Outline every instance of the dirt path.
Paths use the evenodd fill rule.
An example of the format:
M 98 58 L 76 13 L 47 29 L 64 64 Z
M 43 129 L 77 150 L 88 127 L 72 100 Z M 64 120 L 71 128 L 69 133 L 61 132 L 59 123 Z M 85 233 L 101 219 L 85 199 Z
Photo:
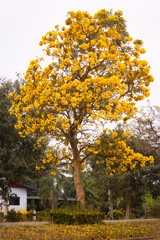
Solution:
M 50 224 L 50 222 L 48 221 L 36 222 L 38 221 L 32 221 L 30 222 L 6 222 L 0 223 L 0 227 L 11 226 L 26 225 L 30 226 L 41 225 Z M 108 223 L 113 224 L 117 223 L 130 222 L 143 222 L 156 221 L 160 219 L 131 219 L 129 220 L 102 220 L 103 223 Z
M 114 223 L 112 224 L 116 223 L 131 222 L 147 222 L 148 220 L 148 222 L 152 221 L 156 221 L 160 219 L 158 218 L 154 219 L 136 219 L 122 220 L 102 220 L 103 223 Z
M 31 226 L 42 225 L 49 224 L 49 222 L 48 221 L 40 222 L 38 222 L 34 221 L 36 222 L 31 221 L 33 222 L 8 222 L 0 223 L 0 229 L 2 227 L 13 226 L 24 225 Z

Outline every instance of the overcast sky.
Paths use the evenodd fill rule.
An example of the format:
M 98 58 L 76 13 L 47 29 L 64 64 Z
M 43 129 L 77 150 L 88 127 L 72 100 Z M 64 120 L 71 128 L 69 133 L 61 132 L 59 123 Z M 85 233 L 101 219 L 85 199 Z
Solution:
M 142 39 L 144 42 L 144 46 L 147 52 L 142 58 L 146 59 L 151 67 L 151 74 L 154 76 L 155 80 L 151 85 L 151 94 L 149 98 L 152 105 L 160 105 L 160 25 L 160 0 L 83 0 L 9 0 L 0 0 L 0 76 L 3 77 L 10 78 L 14 80 L 16 77 L 15 73 L 17 72 L 24 73 L 29 65 L 29 62 L 37 56 L 41 55 L 41 48 L 39 45 L 40 38 L 47 32 L 53 29 L 55 25 L 64 26 L 65 19 L 68 11 L 73 10 L 73 11 L 80 10 L 87 11 L 92 14 L 104 8 L 107 10 L 113 9 L 113 11 L 122 10 L 124 14 L 124 17 L 127 21 L 127 29 L 130 35 L 135 39 Z

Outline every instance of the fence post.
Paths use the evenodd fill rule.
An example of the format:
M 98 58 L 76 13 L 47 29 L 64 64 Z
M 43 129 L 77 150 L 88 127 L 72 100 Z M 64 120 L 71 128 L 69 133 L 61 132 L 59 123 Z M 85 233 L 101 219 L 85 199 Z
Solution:
M 33 221 L 36 221 L 36 210 L 33 210 Z

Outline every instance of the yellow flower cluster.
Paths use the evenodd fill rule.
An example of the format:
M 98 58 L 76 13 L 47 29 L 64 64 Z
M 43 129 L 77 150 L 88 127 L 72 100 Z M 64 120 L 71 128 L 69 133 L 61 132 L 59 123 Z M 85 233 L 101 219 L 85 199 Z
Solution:
M 102 134 L 100 138 L 96 141 L 96 144 L 94 148 L 93 147 L 89 149 L 88 150 L 101 157 L 104 162 L 106 162 L 106 170 L 113 174 L 116 172 L 120 173 L 124 172 L 128 170 L 132 170 L 136 167 L 138 166 L 143 167 L 145 166 L 146 162 L 150 162 L 151 164 L 155 161 L 154 160 L 152 156 L 148 157 L 144 156 L 143 155 L 139 153 L 135 153 L 134 150 L 129 147 L 126 142 L 128 136 L 132 135 L 131 131 L 125 132 L 122 133 L 122 137 L 119 136 L 118 133 L 113 131 L 109 130 L 110 138 L 109 135 L 106 135 L 106 131 Z M 99 164 L 99 160 L 97 160 L 95 164 Z
M 19 210 L 21 211 L 17 211 L 20 213 L 26 215 L 28 212 L 25 210 Z

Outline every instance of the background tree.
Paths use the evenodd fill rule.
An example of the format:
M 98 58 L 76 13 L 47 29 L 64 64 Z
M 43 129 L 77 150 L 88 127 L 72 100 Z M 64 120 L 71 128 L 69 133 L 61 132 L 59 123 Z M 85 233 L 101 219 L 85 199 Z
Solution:
M 95 180 L 95 185 L 97 186 L 99 194 L 98 194 L 102 199 L 100 200 L 107 202 L 110 210 L 111 218 L 113 218 L 113 206 L 117 199 L 122 197 L 126 206 L 126 218 L 129 218 L 130 208 L 134 206 L 136 202 L 140 202 L 140 198 L 142 199 L 145 193 L 144 182 L 143 177 L 141 173 L 141 168 L 146 166 L 150 164 L 152 157 L 146 157 L 130 148 L 129 144 L 131 145 L 133 138 L 130 131 L 128 133 L 124 131 L 120 125 L 113 131 L 109 130 L 108 132 L 105 132 L 98 137 L 97 144 L 94 151 L 95 156 L 90 158 L 93 171 L 96 177 Z M 108 165 L 111 160 L 112 164 Z
M 160 153 L 160 109 L 158 106 L 154 106 L 148 105 L 148 106 L 141 108 L 141 109 L 135 119 L 129 123 L 125 126 L 125 129 L 130 129 L 133 133 L 131 144 L 131 147 L 136 151 L 140 152 L 149 156 L 149 155 L 153 155 L 154 159 L 154 164 L 153 164 L 142 169 L 141 170 L 141 176 L 144 180 L 144 187 L 146 187 L 147 194 L 148 193 L 150 193 L 155 199 L 158 195 L 159 197 L 160 187 L 160 160 L 159 162 Z
M 70 198 L 75 198 L 76 194 L 73 179 L 73 177 L 67 176 L 66 176 L 65 172 L 63 172 L 57 173 L 54 177 L 50 172 L 46 172 L 44 176 L 40 179 L 39 184 L 39 191 L 38 195 L 40 196 L 43 208 L 48 208 L 53 209 L 57 207 L 57 206 L 61 204 L 59 201 L 58 203 L 58 199 L 62 199 L 62 204 L 64 205 L 67 204 L 67 199 Z
M 113 211 L 115 204 L 115 202 L 120 195 L 119 192 L 119 184 L 117 174 L 115 174 L 112 176 L 110 176 L 110 172 L 106 171 L 106 165 L 104 161 L 96 155 L 90 156 L 91 174 L 94 179 L 94 192 L 96 193 L 97 197 L 96 201 L 95 206 L 106 214 L 107 214 L 108 211 L 110 214 L 110 219 L 113 219 Z
M 35 172 L 35 168 L 37 163 L 41 162 L 43 151 L 44 153 L 44 147 L 39 148 L 34 150 L 34 146 L 37 140 L 29 135 L 25 138 L 21 138 L 18 133 L 14 126 L 17 120 L 16 120 L 15 116 L 11 116 L 8 111 L 11 107 L 11 103 L 8 98 L 8 94 L 14 91 L 18 93 L 20 85 L 19 81 L 12 82 L 8 80 L 1 78 L 0 81 L 0 178 L 6 178 L 7 185 L 20 182 L 24 182 L 26 177 L 34 178 L 40 176 L 40 172 Z M 0 181 L 2 186 L 4 181 Z
M 147 61 L 140 59 L 140 55 L 145 53 L 141 40 L 137 40 L 133 41 L 126 31 L 126 22 L 122 15 L 121 10 L 113 13 L 103 9 L 92 16 L 86 12 L 79 11 L 75 12 L 71 11 L 66 21 L 66 26 L 61 29 L 56 25 L 54 30 L 47 33 L 39 44 L 45 46 L 44 52 L 51 57 L 52 62 L 43 68 L 41 63 L 42 59 L 38 59 L 31 61 L 30 65 L 25 75 L 25 84 L 21 89 L 20 94 L 13 93 L 10 97 L 14 97 L 11 113 L 16 115 L 18 122 L 16 126 L 20 131 L 21 137 L 31 133 L 34 136 L 39 136 L 39 142 L 47 137 L 56 140 L 58 156 L 54 156 L 48 153 L 48 158 L 43 161 L 44 165 L 47 161 L 60 166 L 69 165 L 74 168 L 74 181 L 76 189 L 77 197 L 83 207 L 85 206 L 85 196 L 80 176 L 81 168 L 81 164 L 84 164 L 86 157 L 86 151 L 91 142 L 89 139 L 99 127 L 99 121 L 103 119 L 105 123 L 109 121 L 115 121 L 121 119 L 125 121 L 131 117 L 136 112 L 135 101 L 141 100 L 149 95 L 149 84 L 153 81 L 153 77 L 149 73 L 150 70 Z M 55 162 L 58 157 L 59 161 Z
M 55 179 L 51 173 L 46 173 L 46 175 L 41 179 L 40 184 L 39 195 L 41 199 L 41 203 L 44 208 L 45 209 L 49 208 L 52 209 L 56 208 L 58 204 L 58 196 L 56 186 Z
M 142 205 L 144 201 L 144 197 L 146 189 L 144 186 L 144 180 L 141 174 L 140 175 L 141 171 L 140 168 L 136 168 L 132 171 L 127 171 L 118 177 L 118 182 L 120 197 L 122 197 L 125 205 L 125 219 L 129 219 L 131 214 L 135 214 L 135 217 L 139 216 L 144 214 L 142 210 Z
M 93 175 L 92 175 L 90 171 L 86 170 L 86 172 L 83 172 L 83 174 L 81 176 L 83 187 L 85 193 L 86 203 L 86 207 L 89 209 L 96 209 L 100 208 L 98 206 L 98 201 L 99 197 L 98 199 L 97 189 L 95 185 L 96 183 L 95 184 L 95 179 Z

